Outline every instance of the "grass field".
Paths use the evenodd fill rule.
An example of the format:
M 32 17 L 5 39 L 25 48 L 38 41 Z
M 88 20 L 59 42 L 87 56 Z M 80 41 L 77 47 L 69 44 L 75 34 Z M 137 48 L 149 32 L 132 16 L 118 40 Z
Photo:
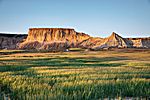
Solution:
M 38 53 L 19 51 L 12 51 L 4 50 L 0 52 L 0 87 L 1 99 L 7 97 L 16 100 L 36 100 L 34 99 L 43 100 L 47 100 L 45 99 L 52 100 L 94 100 L 106 98 L 117 98 L 117 99 L 121 98 L 134 97 L 145 98 L 150 96 L 150 50 L 144 51 L 95 51 L 97 52 L 92 51 L 70 52 L 48 53 Z

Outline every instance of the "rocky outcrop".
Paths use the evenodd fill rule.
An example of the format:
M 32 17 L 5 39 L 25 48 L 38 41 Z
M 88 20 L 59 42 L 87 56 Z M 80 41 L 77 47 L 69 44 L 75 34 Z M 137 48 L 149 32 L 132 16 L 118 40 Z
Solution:
M 100 43 L 99 44 L 101 45 L 96 45 L 92 47 L 92 49 L 96 49 L 111 48 L 128 48 L 132 47 L 132 46 L 131 42 L 127 39 L 123 38 L 114 32 L 111 34 L 112 35 L 108 37 L 103 39 L 103 41 L 102 39 Z
M 150 48 L 150 37 L 148 38 L 124 38 L 114 32 L 108 37 L 107 38 L 93 37 L 90 36 L 84 33 L 80 33 L 75 31 L 74 29 L 64 28 L 30 28 L 28 33 L 28 37 L 27 35 L 7 34 L 0 34 L 0 49 L 14 49 L 39 50 L 58 51 L 64 51 L 69 48 L 73 47 L 77 48 L 78 47 L 82 48 L 86 48 L 94 50 L 106 49 L 113 48 Z
M 0 49 L 17 49 L 20 43 L 24 41 L 25 38 L 26 40 L 27 35 L 19 34 L 8 34 L 0 33 Z
M 26 42 L 20 45 L 22 46 L 22 45 L 24 46 L 20 48 L 19 46 L 19 49 L 32 50 L 41 50 L 56 51 L 64 51 L 68 48 L 68 44 L 65 42 L 45 42 L 41 43 L 37 41 L 32 41 L 34 42 Z
M 123 38 L 114 32 L 113 31 L 112 35 L 107 38 L 104 39 L 104 44 L 105 44 L 109 47 L 115 47 L 119 48 L 120 46 L 120 48 L 131 47 L 131 46 L 130 42 L 126 39 Z
M 89 49 L 95 46 L 100 46 L 102 44 L 103 40 L 103 38 L 95 37 L 91 37 L 83 41 L 79 44 L 79 47 L 84 48 L 89 48 Z
M 31 28 L 30 30 L 29 28 L 28 36 L 26 40 L 22 43 L 19 46 L 20 49 L 37 49 L 41 50 L 43 49 L 54 50 L 52 49 L 58 50 L 62 49 L 63 50 L 66 48 L 73 47 L 77 47 L 79 43 L 83 41 L 84 40 L 88 39 L 90 36 L 84 33 L 80 33 L 75 31 L 74 29 L 62 28 Z
M 105 49 L 114 48 L 150 48 L 150 38 L 124 38 L 120 36 L 114 32 L 111 34 L 112 35 L 106 38 L 95 38 L 91 37 L 88 39 L 83 41 L 80 45 L 80 47 L 89 48 L 95 50 Z
M 129 39 L 130 43 L 131 41 L 132 47 L 137 48 L 150 48 L 150 37 L 148 38 L 127 38 L 128 41 Z

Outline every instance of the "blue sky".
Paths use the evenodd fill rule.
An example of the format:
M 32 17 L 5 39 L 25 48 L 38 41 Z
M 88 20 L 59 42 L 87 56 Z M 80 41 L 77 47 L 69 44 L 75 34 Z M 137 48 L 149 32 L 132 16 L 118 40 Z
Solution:
M 64 27 L 75 28 L 77 32 L 78 31 L 80 32 L 84 32 L 92 36 L 105 37 L 109 36 L 113 31 L 114 31 L 125 37 L 143 37 L 150 36 L 150 0 L 0 0 L 0 32 L 9 32 L 26 33 L 28 32 L 28 28 L 33 27 Z

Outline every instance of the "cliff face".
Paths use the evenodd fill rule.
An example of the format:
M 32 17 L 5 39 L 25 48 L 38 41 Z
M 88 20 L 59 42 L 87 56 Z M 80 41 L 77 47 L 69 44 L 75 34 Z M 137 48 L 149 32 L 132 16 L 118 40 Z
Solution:
M 48 48 L 55 49 L 60 49 L 60 48 L 63 49 L 64 47 L 64 49 L 68 47 L 77 47 L 79 43 L 83 41 L 84 40 L 88 39 L 90 36 L 86 34 L 82 33 L 79 33 L 74 30 L 75 29 L 59 28 L 31 28 L 30 30 L 29 28 L 28 36 L 26 40 L 22 43 L 19 46 L 20 49 L 50 49 Z M 55 48 L 56 47 L 57 47 L 59 48 Z M 60 47 L 59 45 L 60 43 Z
M 123 38 L 114 32 L 113 31 L 112 35 L 107 38 L 104 39 L 104 44 L 105 44 L 110 47 L 118 47 L 116 48 L 121 47 L 119 48 L 131 47 L 131 45 L 129 41 Z
M 132 43 L 132 47 L 137 48 L 137 47 L 140 48 L 150 48 L 150 37 L 148 38 L 125 38 L 127 39 Z
M 100 45 L 96 45 L 92 48 L 94 49 L 98 49 L 112 47 L 116 47 L 117 48 L 122 47 L 126 47 L 130 46 L 127 44 L 128 42 L 124 40 L 126 39 L 124 39 L 120 36 L 117 34 L 113 32 L 111 35 L 111 36 L 108 37 L 103 39 L 104 40 L 102 40 Z
M 120 48 L 132 47 L 130 41 L 128 41 L 128 40 L 123 38 L 117 34 L 113 32 L 114 33 L 110 34 L 112 35 L 106 38 L 91 38 L 85 41 L 83 41 L 81 45 L 84 45 L 85 47 L 89 46 L 87 47 L 98 50 L 99 49 L 107 48 L 111 47 Z
M 0 49 L 23 49 L 40 50 L 59 51 L 64 51 L 68 48 L 72 47 L 76 47 L 92 49 L 96 50 L 108 48 L 150 48 L 150 37 L 148 38 L 124 38 L 113 32 L 110 36 L 106 38 L 92 37 L 84 33 L 80 33 L 75 31 L 74 29 L 62 28 L 31 28 L 30 30 L 29 28 L 28 36 L 26 35 L 8 34 L 0 34 Z
M 26 39 L 27 35 L 23 35 L 19 34 L 21 35 L 17 34 L 8 34 L 0 33 L 0 49 L 17 49 L 20 43 L 23 42 L 24 39 Z
M 106 38 L 95 38 L 91 37 L 88 39 L 83 41 L 80 45 L 81 47 L 88 48 L 96 50 L 107 48 L 150 48 L 150 38 L 124 38 L 120 36 L 114 32 L 111 34 L 112 35 Z

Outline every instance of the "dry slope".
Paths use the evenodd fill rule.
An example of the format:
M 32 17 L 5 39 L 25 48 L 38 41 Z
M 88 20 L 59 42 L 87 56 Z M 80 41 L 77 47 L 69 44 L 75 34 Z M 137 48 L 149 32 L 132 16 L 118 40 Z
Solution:
M 8 34 L 0 33 L 0 49 L 17 49 L 20 43 L 23 42 L 24 39 L 26 39 L 27 35 L 19 34 Z

